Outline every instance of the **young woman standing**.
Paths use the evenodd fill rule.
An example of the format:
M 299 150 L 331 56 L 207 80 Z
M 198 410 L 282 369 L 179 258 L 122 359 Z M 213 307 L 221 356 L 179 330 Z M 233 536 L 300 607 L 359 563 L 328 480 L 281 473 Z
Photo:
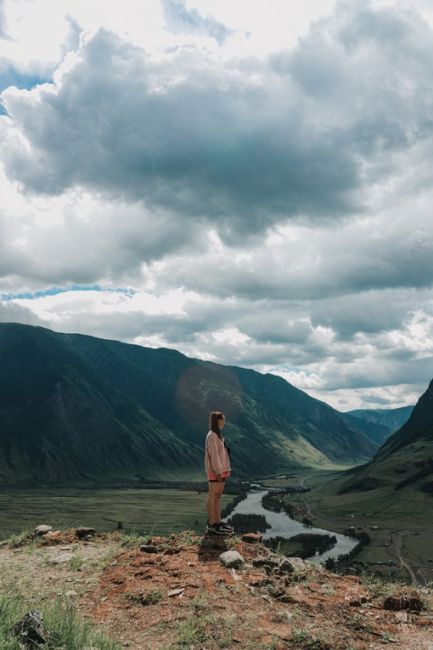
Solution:
M 226 477 L 230 475 L 231 469 L 229 455 L 229 448 L 226 446 L 222 432 L 225 422 L 225 417 L 223 412 L 219 411 L 212 411 L 210 415 L 210 427 L 206 437 L 204 461 L 208 480 L 209 490 L 207 502 L 208 522 L 206 532 L 216 533 L 223 535 L 231 534 L 234 529 L 221 521 L 221 498 L 224 488 Z

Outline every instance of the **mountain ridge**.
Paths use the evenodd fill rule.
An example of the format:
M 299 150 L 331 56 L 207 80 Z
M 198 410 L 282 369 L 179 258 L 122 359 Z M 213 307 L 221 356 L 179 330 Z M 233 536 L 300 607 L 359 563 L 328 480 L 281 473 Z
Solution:
M 340 492 L 363 490 L 373 490 L 387 485 L 392 486 L 397 490 L 409 486 L 414 489 L 416 494 L 425 478 L 431 476 L 433 489 L 433 379 L 426 390 L 420 397 L 413 409 L 409 418 L 397 431 L 392 434 L 378 450 L 371 460 L 361 466 L 342 473 L 342 480 Z
M 371 439 L 381 445 L 387 440 L 389 436 L 403 426 L 410 416 L 414 408 L 414 405 L 407 406 L 393 409 L 356 409 L 342 414 L 357 426 Z
M 214 408 L 225 410 L 228 422 L 225 430 L 231 442 L 237 476 L 259 476 L 305 466 L 325 466 L 355 464 L 369 459 L 378 448 L 362 432 L 351 426 L 332 407 L 309 396 L 276 375 L 258 373 L 254 370 L 190 358 L 177 351 L 166 348 L 155 349 L 82 334 L 57 332 L 44 327 L 14 323 L 0 323 L 0 482 L 4 484 L 34 484 L 73 481 L 127 480 L 132 483 L 149 478 L 187 477 L 205 481 L 203 465 L 203 439 L 208 426 L 208 412 Z

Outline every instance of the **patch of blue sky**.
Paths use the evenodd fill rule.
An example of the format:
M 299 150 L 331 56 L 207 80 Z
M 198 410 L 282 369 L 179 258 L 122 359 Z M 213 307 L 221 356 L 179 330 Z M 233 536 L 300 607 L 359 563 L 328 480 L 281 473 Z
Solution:
M 47 296 L 50 296 L 73 291 L 108 291 L 122 293 L 130 296 L 135 294 L 136 290 L 129 288 L 110 288 L 104 287 L 98 284 L 92 285 L 72 285 L 68 287 L 53 287 L 51 288 L 33 292 L 7 293 L 0 294 L 0 300 L 5 302 L 10 300 L 19 299 L 36 299 Z
M 25 89 L 29 90 L 42 83 L 53 83 L 52 75 L 34 73 L 30 74 L 18 70 L 12 66 L 8 65 L 4 67 L 0 66 L 0 92 L 11 86 L 15 86 L 20 89 Z

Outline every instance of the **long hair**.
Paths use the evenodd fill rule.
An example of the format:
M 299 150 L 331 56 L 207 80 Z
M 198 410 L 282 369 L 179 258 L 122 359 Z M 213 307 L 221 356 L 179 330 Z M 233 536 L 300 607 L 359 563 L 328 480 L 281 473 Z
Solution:
M 220 439 L 222 438 L 221 433 L 219 426 L 218 421 L 224 417 L 224 413 L 221 411 L 212 411 L 210 414 L 210 424 L 209 422 L 210 429 L 218 435 Z

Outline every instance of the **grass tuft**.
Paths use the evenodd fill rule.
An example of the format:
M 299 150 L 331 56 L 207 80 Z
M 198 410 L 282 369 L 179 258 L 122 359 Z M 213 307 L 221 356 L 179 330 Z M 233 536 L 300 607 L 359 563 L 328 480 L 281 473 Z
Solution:
M 31 609 L 36 609 L 42 612 L 44 626 L 48 634 L 49 640 L 47 647 L 51 650 L 62 648 L 69 650 L 81 650 L 86 647 L 92 647 L 96 650 L 121 650 L 122 646 L 110 638 L 87 619 L 82 618 L 76 607 L 68 600 L 58 597 L 49 605 L 45 603 L 41 605 L 36 602 L 26 602 L 24 598 L 17 596 L 8 596 L 0 595 L 0 647 L 4 650 L 21 650 L 18 638 L 9 630 Z

